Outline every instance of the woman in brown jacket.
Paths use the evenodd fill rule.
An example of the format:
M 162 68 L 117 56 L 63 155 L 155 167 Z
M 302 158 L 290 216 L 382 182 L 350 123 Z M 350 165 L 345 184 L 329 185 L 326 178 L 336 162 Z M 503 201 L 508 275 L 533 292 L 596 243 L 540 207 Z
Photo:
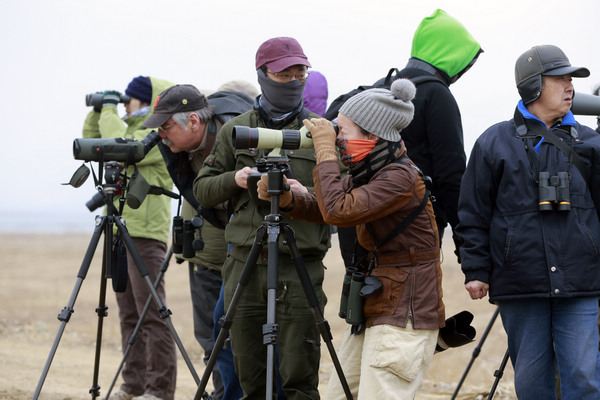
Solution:
M 364 322 L 348 327 L 338 353 L 343 371 L 355 399 L 391 398 L 412 399 L 422 381 L 434 354 L 439 328 L 444 326 L 444 317 L 438 234 L 433 210 L 422 174 L 407 156 L 400 132 L 412 120 L 414 109 L 411 101 L 415 94 L 415 87 L 409 80 L 401 79 L 394 82 L 390 89 L 369 89 L 352 97 L 341 107 L 337 120 L 339 132 L 337 136 L 333 125 L 325 119 L 303 120 L 313 138 L 317 161 L 313 174 L 315 184 L 314 194 L 298 190 L 285 191 L 280 197 L 280 209 L 293 218 L 326 223 L 337 226 L 356 226 L 358 243 L 369 251 L 362 270 L 374 293 L 364 299 Z M 337 374 L 332 374 L 325 399 L 346 399 Z M 259 197 L 268 200 L 266 174 L 259 184 Z M 341 178 L 336 144 L 343 163 L 349 167 L 349 175 Z M 410 223 L 403 229 L 395 229 L 405 220 Z

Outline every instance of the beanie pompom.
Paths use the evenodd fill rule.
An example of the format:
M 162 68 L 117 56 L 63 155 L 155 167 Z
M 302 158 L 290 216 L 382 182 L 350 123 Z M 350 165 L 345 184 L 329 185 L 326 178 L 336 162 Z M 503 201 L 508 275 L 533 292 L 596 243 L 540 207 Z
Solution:
M 395 97 L 405 102 L 410 101 L 415 97 L 416 93 L 416 88 L 414 84 L 410 80 L 406 79 L 396 79 L 392 84 L 390 90 Z

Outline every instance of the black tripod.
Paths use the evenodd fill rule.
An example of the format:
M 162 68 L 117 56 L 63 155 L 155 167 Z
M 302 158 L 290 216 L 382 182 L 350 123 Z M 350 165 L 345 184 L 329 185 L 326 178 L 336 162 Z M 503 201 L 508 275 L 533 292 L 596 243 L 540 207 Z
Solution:
M 58 318 L 61 322 L 60 326 L 36 389 L 33 396 L 33 400 L 37 400 L 66 326 L 73 312 L 76 299 L 91 264 L 96 249 L 100 240 L 101 235 L 104 234 L 104 246 L 101 276 L 99 302 L 96 312 L 98 316 L 98 320 L 93 381 L 92 386 L 89 392 L 94 399 L 100 396 L 100 387 L 98 383 L 99 367 L 101 348 L 103 320 L 107 315 L 106 296 L 106 289 L 108 272 L 113 270 L 112 266 L 113 260 L 113 229 L 115 225 L 126 247 L 134 261 L 140 274 L 146 282 L 153 300 L 158 308 L 159 314 L 168 326 L 177 345 L 197 384 L 199 379 L 180 339 L 177 334 L 170 318 L 171 312 L 163 303 L 150 279 L 147 269 L 127 230 L 123 219 L 113 203 L 114 195 L 123 189 L 124 184 L 117 180 L 118 176 L 109 182 L 109 174 L 107 170 L 107 184 L 101 186 L 101 181 L 96 180 L 96 186 L 102 188 L 101 193 L 107 208 L 107 216 L 96 216 L 96 226 L 77 276 L 76 282 L 67 305 L 59 314 Z
M 216 341 L 194 399 L 199 400 L 207 384 L 220 350 L 223 346 L 228 332 L 232 324 L 235 313 L 244 289 L 248 284 L 255 269 L 258 258 L 265 243 L 267 243 L 268 256 L 267 267 L 267 320 L 263 328 L 263 343 L 267 345 L 267 356 L 266 399 L 271 400 L 273 395 L 275 363 L 274 358 L 278 332 L 275 306 L 277 294 L 279 257 L 279 238 L 282 233 L 287 244 L 299 278 L 321 335 L 326 344 L 334 365 L 347 398 L 352 399 L 351 393 L 334 349 L 329 325 L 321 313 L 318 300 L 301 255 L 297 247 L 293 230 L 287 223 L 282 222 L 282 216 L 279 212 L 279 196 L 284 192 L 283 171 L 287 170 L 285 164 L 288 160 L 284 157 L 269 157 L 268 164 L 274 165 L 268 169 L 268 192 L 271 196 L 271 214 L 265 216 L 264 221 L 256 232 L 255 240 L 246 261 L 236 289 L 226 313 L 219 322 L 222 327 Z
M 451 400 L 455 399 L 467 375 L 475 360 L 478 356 L 485 341 L 499 313 L 499 309 L 496 308 L 478 344 L 472 353 L 472 357 L 459 382 L 451 398 Z M 488 396 L 488 400 L 492 399 L 499 382 L 502 377 L 509 358 L 509 353 L 507 349 L 501 362 L 499 369 L 494 372 L 495 380 L 491 388 Z

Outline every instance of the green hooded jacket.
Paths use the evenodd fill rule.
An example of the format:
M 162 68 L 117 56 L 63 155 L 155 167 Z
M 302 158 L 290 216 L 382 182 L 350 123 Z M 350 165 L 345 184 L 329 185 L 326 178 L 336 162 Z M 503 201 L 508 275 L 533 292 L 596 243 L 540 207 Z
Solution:
M 133 116 L 123 119 L 118 115 L 116 107 L 103 107 L 100 113 L 93 110 L 89 112 L 84 123 L 83 132 L 83 138 L 132 138 L 138 140 L 144 139 L 151 130 L 140 126 L 151 113 L 156 96 L 174 84 L 165 80 L 149 77 L 152 87 L 152 103 L 148 112 L 144 115 Z M 169 238 L 170 218 L 170 198 L 164 195 L 154 195 L 148 194 L 138 209 L 133 209 L 125 204 L 122 215 L 125 220 L 130 236 L 157 240 L 167 244 Z M 136 163 L 139 171 L 149 184 L 161 187 L 168 190 L 172 190 L 173 184 L 166 167 L 159 149 L 155 146 L 140 162 Z M 130 166 L 127 172 L 130 177 L 134 171 L 134 167 Z M 119 207 L 118 198 L 115 198 L 115 207 Z
M 478 53 L 481 47 L 479 44 L 459 21 L 450 16 L 444 10 L 438 9 L 430 17 L 424 18 L 416 30 L 413 39 L 411 52 L 411 56 L 426 62 L 445 72 L 449 77 L 453 77 L 465 69 Z

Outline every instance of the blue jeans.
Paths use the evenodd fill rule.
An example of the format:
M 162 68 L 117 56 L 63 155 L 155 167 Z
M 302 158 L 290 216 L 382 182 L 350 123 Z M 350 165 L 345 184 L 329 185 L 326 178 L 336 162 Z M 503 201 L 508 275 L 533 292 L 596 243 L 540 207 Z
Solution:
M 234 366 L 233 355 L 230 342 L 226 342 L 223 348 L 219 351 L 216 362 L 224 387 L 224 392 L 222 400 L 238 400 L 244 395 L 236 372 Z M 214 310 L 214 326 L 213 330 L 215 342 L 220 332 L 221 326 L 219 323 L 220 318 L 225 315 L 224 304 L 224 289 L 222 284 L 217 303 Z M 277 373 L 277 391 L 279 400 L 287 400 L 282 390 L 281 376 Z M 276 364 L 278 364 L 277 359 L 278 354 L 276 350 L 275 354 L 276 360 Z
M 594 297 L 579 298 L 531 299 L 500 301 L 498 305 L 503 324 L 508 337 L 509 354 L 515 371 L 515 389 L 519 400 L 543 400 L 556 399 L 556 369 L 560 378 L 560 392 L 563 400 L 589 400 L 600 399 L 600 359 L 598 349 L 599 338 L 597 321 L 598 313 L 598 298 Z
M 233 356 L 230 343 L 226 341 L 223 347 L 219 350 L 216 362 L 217 367 L 221 377 L 224 387 L 224 391 L 222 400 L 237 400 L 241 398 L 243 394 L 238 378 L 234 368 Z M 219 323 L 220 318 L 225 315 L 224 304 L 224 292 L 223 285 L 221 285 L 220 293 L 214 311 L 214 324 L 213 331 L 215 342 L 221 330 L 221 326 Z
M 218 300 L 222 282 L 220 271 L 210 269 L 198 264 L 189 263 L 189 272 L 190 290 L 193 309 L 194 333 L 196 339 L 204 351 L 204 363 L 207 363 L 214 347 L 214 309 Z M 213 368 L 212 375 L 212 379 L 214 390 L 211 394 L 214 399 L 221 400 L 223 395 L 223 385 L 218 368 Z

